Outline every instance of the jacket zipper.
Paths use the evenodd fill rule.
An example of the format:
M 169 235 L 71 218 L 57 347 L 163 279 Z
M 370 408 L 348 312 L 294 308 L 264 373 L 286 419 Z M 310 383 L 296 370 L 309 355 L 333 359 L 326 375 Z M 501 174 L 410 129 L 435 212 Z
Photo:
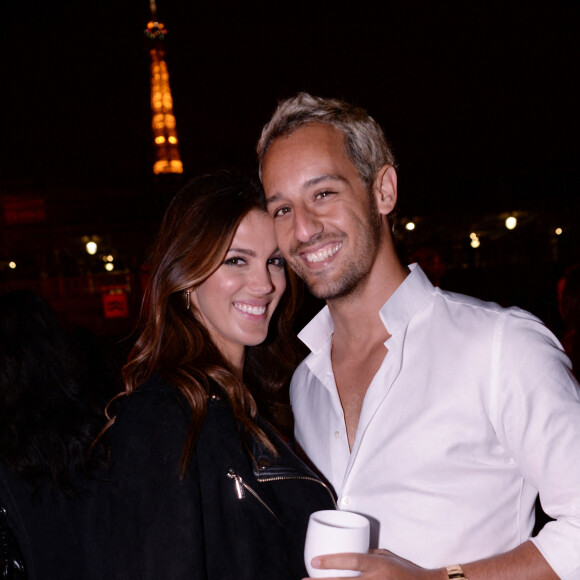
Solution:
M 244 481 L 240 475 L 230 468 L 227 474 L 230 479 L 233 479 L 236 487 L 236 492 L 239 500 L 245 498 L 245 491 L 248 491 L 278 522 L 281 526 L 283 525 L 279 518 L 274 512 L 265 502 L 252 487 L 251 487 Z
M 324 482 L 317 478 L 308 476 L 281 476 L 263 477 L 259 476 L 257 481 L 263 482 L 267 482 L 288 480 L 293 479 L 311 481 L 317 483 L 325 488 L 329 495 L 336 510 L 337 504 L 333 494 L 329 488 Z

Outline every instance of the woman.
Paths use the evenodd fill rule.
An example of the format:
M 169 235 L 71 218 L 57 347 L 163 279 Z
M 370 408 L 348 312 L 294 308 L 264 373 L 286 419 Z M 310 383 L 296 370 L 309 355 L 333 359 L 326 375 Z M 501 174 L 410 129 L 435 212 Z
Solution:
M 274 421 L 281 406 L 278 400 L 296 361 L 290 324 L 296 298 L 295 286 L 277 249 L 272 221 L 261 207 L 261 192 L 253 183 L 230 173 L 220 173 L 194 179 L 172 200 L 165 215 L 155 247 L 142 318 L 142 330 L 124 368 L 125 392 L 113 403 L 114 424 L 109 428 L 113 573 L 113 578 L 227 579 L 304 578 L 303 547 L 309 514 L 317 509 L 334 509 L 334 496 L 328 487 L 295 456 L 262 416 Z

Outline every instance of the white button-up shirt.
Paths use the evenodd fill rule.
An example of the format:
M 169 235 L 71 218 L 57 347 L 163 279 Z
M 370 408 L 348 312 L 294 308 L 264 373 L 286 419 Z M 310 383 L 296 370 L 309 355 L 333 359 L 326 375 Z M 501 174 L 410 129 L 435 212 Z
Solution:
M 380 318 L 391 336 L 385 343 L 387 354 L 366 393 L 353 446 L 350 452 L 344 419 L 331 365 L 330 350 L 333 322 L 326 306 L 299 335 L 312 352 L 296 371 L 291 384 L 291 400 L 296 420 L 296 441 L 336 489 L 339 508 L 364 514 L 371 519 L 371 547 L 383 547 L 421 566 L 429 568 L 476 560 L 510 550 L 530 538 L 534 522 L 534 502 L 539 490 L 544 511 L 558 521 L 548 523 L 533 541 L 561 578 L 580 578 L 580 398 L 578 385 L 570 370 L 570 363 L 554 335 L 534 315 L 517 308 L 504 309 L 495 304 L 434 288 L 420 268 L 414 264 L 409 275 L 380 311 Z

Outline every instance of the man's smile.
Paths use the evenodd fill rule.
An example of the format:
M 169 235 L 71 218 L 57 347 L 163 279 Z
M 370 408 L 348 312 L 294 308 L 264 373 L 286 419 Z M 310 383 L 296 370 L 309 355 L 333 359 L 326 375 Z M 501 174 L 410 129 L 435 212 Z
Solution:
M 335 255 L 339 251 L 342 246 L 342 242 L 338 242 L 338 243 L 321 248 L 314 252 L 302 252 L 301 255 L 310 263 L 317 263 L 322 262 Z

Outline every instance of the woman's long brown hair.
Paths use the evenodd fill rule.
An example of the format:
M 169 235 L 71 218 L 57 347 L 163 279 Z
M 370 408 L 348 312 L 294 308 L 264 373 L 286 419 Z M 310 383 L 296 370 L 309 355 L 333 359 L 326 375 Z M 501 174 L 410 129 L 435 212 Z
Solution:
M 218 383 L 229 400 L 235 416 L 244 431 L 250 433 L 268 447 L 273 447 L 255 421 L 258 410 L 271 420 L 274 416 L 278 396 L 286 386 L 299 357 L 292 327 L 292 320 L 301 287 L 293 274 L 289 272 L 287 288 L 271 321 L 268 337 L 262 345 L 246 348 L 244 383 L 237 379 L 211 339 L 207 330 L 198 317 L 194 305 L 187 305 L 184 291 L 200 284 L 210 276 L 224 260 L 240 221 L 251 209 L 263 209 L 261 189 L 257 182 L 229 171 L 199 177 L 189 182 L 171 201 L 165 213 L 150 262 L 151 273 L 144 297 L 139 324 L 140 333 L 122 370 L 124 390 L 119 396 L 130 395 L 156 371 L 183 394 L 192 408 L 192 420 L 181 458 L 180 471 L 182 478 L 186 470 L 207 411 L 210 379 Z

